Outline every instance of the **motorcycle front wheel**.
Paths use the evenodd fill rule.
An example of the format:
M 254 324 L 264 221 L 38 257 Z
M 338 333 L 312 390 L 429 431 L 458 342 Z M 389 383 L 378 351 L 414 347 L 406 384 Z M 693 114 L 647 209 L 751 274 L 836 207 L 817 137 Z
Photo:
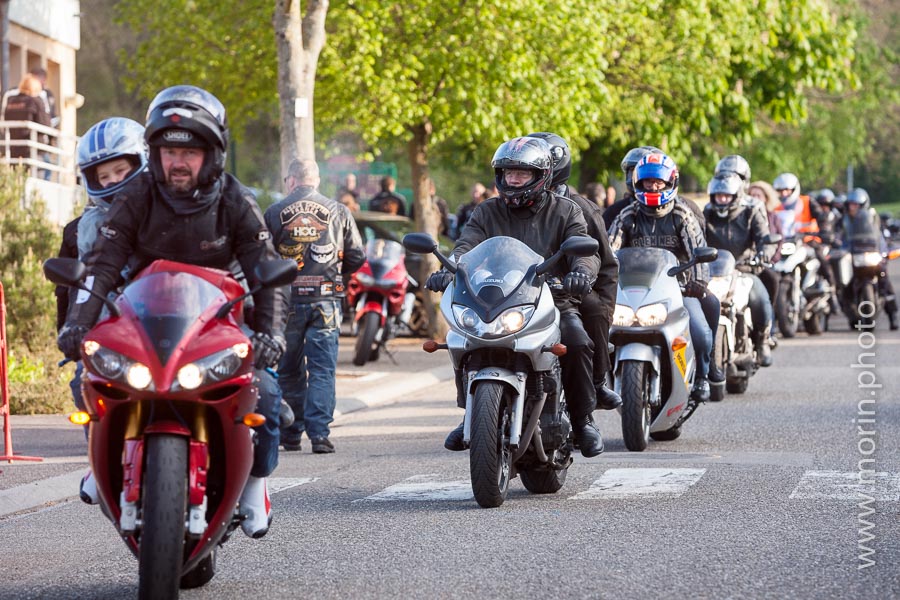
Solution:
M 649 440 L 651 416 L 650 397 L 650 379 L 645 362 L 629 360 L 623 362 L 621 391 L 622 403 L 622 431 L 626 448 L 631 451 L 642 451 L 646 449 Z
M 716 334 L 712 359 L 715 365 L 718 365 L 721 370 L 726 371 L 728 366 L 726 363 L 727 359 L 727 354 L 726 347 L 727 343 L 726 336 L 726 330 L 724 325 L 720 325 Z M 725 396 L 725 385 L 710 383 L 710 402 L 721 402 Z
M 368 312 L 361 319 L 358 332 L 353 360 L 353 364 L 357 366 L 361 366 L 365 365 L 372 355 L 377 334 L 381 324 L 381 316 L 375 312 Z
M 470 472 L 474 496 L 479 505 L 486 508 L 498 507 L 505 501 L 511 476 L 512 454 L 509 444 L 509 429 L 511 425 L 511 409 L 504 384 L 494 381 L 483 381 L 478 384 L 474 394 L 471 426 L 470 455 Z
M 177 598 L 181 574 L 184 549 L 187 499 L 188 441 L 185 437 L 172 435 L 150 435 L 145 440 L 145 461 L 142 486 L 142 524 L 139 543 L 139 599 Z
M 870 283 L 864 283 L 860 289 L 857 302 L 855 307 L 856 313 L 855 323 L 862 327 L 870 327 L 877 317 L 877 312 L 874 316 L 870 313 L 873 311 L 865 311 L 870 316 L 864 316 L 859 309 L 861 305 L 873 306 L 877 306 L 875 290 L 874 286 Z
M 776 295 L 775 310 L 779 331 L 784 338 L 791 338 L 795 337 L 799 321 L 799 307 L 794 303 L 793 294 L 793 282 L 789 280 L 782 280 L 779 284 Z

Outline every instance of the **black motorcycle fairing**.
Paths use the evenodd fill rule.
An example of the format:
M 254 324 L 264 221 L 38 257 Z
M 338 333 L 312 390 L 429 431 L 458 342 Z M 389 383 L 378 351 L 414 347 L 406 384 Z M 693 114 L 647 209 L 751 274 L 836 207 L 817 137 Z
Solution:
M 619 262 L 619 287 L 623 288 L 634 287 L 641 287 L 650 288 L 659 277 L 668 272 L 670 268 L 675 267 L 679 264 L 674 254 L 667 250 L 659 248 L 641 247 L 627 247 L 619 250 L 616 255 Z

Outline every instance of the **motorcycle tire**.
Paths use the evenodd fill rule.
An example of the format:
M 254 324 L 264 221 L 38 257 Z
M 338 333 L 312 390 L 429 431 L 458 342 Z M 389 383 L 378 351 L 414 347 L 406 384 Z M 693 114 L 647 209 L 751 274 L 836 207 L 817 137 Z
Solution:
M 735 394 L 742 394 L 746 392 L 749 384 L 749 378 L 745 376 L 741 377 L 729 378 L 726 382 L 726 389 L 728 393 Z
M 145 438 L 145 461 L 141 494 L 142 498 L 142 524 L 139 541 L 139 599 L 174 598 L 178 596 L 184 550 L 187 501 L 188 441 L 183 436 L 155 434 Z
M 650 378 L 645 362 L 629 360 L 623 362 L 621 391 L 622 403 L 621 415 L 623 437 L 626 448 L 630 451 L 642 451 L 646 449 L 650 438 L 651 409 L 650 404 Z
M 865 283 L 860 289 L 857 302 L 855 308 L 855 325 L 862 327 L 870 327 L 877 318 L 877 314 L 867 317 L 860 314 L 859 306 L 866 303 L 871 303 L 872 306 L 877 306 L 876 301 L 876 296 L 874 286 L 869 283 Z
M 357 366 L 363 366 L 371 357 L 377 334 L 381 324 L 381 316 L 375 312 L 368 312 L 362 318 L 360 324 L 356 342 L 353 360 L 353 364 Z
M 567 469 L 557 470 L 533 470 L 523 469 L 519 473 L 523 486 L 530 492 L 536 494 L 549 494 L 558 492 L 564 484 L 567 474 Z
M 215 576 L 217 552 L 218 548 L 214 548 L 211 553 L 201 560 L 193 569 L 181 576 L 180 585 L 180 589 L 192 589 L 200 587 L 209 582 Z
M 481 507 L 490 508 L 499 507 L 506 500 L 512 469 L 512 452 L 508 444 L 509 432 L 511 425 L 511 407 L 504 384 L 494 381 L 481 381 L 474 391 L 470 447 L 470 473 L 473 491 L 476 501 Z
M 813 313 L 809 318 L 804 320 L 804 327 L 808 335 L 820 335 L 823 331 L 822 322 L 824 317 L 819 313 Z
M 791 338 L 795 337 L 798 325 L 799 315 L 799 308 L 791 306 L 792 284 L 787 281 L 780 282 L 776 293 L 775 311 L 779 331 L 784 338 Z
M 650 435 L 651 438 L 656 441 L 671 441 L 675 440 L 680 437 L 681 433 L 681 426 L 679 425 L 663 431 L 657 432 L 651 432 Z
M 724 372 L 727 368 L 726 361 L 726 331 L 724 326 L 719 325 L 715 340 L 712 359 L 714 364 L 719 365 Z M 710 381 L 710 402 L 721 402 L 725 396 L 725 386 L 718 384 L 714 384 Z

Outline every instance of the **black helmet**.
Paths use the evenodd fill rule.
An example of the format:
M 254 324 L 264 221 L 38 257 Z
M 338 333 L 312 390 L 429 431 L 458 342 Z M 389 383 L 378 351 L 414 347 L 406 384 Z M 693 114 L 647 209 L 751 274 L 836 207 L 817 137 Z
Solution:
M 726 171 L 716 175 L 711 179 L 708 185 L 708 192 L 710 205 L 718 217 L 725 218 L 729 216 L 729 212 L 739 206 L 738 202 L 743 188 L 743 182 L 739 175 L 733 172 Z M 716 202 L 715 197 L 718 194 L 724 194 L 730 196 L 730 200 L 724 204 L 720 204 Z
M 645 156 L 652 153 L 657 154 L 666 154 L 661 150 L 652 146 L 643 146 L 633 148 L 627 152 L 620 165 L 625 177 L 625 183 L 628 190 L 634 195 L 633 180 L 633 171 L 638 162 Z
M 214 96 L 201 88 L 189 85 L 180 85 L 167 88 L 159 93 L 151 103 L 146 117 L 145 138 L 150 148 L 150 169 L 156 181 L 165 181 L 165 175 L 161 168 L 159 146 L 177 146 L 203 148 L 206 152 L 197 183 L 202 187 L 210 184 L 219 178 L 224 170 L 228 138 L 228 129 L 224 105 Z
M 553 163 L 553 174 L 551 185 L 555 187 L 566 183 L 570 176 L 571 170 L 571 153 L 568 145 L 564 139 L 556 134 L 548 132 L 529 133 L 527 137 L 530 137 L 544 140 L 550 146 Z
M 865 209 L 869 204 L 869 196 L 865 189 L 861 188 L 855 188 L 847 194 L 846 203 L 849 204 L 856 204 Z
M 491 164 L 495 171 L 495 182 L 501 198 L 512 208 L 527 207 L 542 199 L 543 193 L 550 187 L 553 170 L 553 164 L 551 148 L 544 140 L 530 137 L 518 137 L 501 144 L 495 153 Z M 532 171 L 533 176 L 526 185 L 519 187 L 511 187 L 505 183 L 503 173 L 504 169 L 520 169 Z

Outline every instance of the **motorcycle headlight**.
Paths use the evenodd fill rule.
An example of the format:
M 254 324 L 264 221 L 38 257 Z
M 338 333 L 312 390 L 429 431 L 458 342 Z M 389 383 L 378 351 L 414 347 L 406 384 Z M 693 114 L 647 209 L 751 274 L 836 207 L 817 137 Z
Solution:
M 796 252 L 797 248 L 795 242 L 784 242 L 781 247 L 781 256 L 788 256 Z
M 472 308 L 454 304 L 453 309 L 454 317 L 458 326 L 468 333 L 481 337 L 499 337 L 519 332 L 528 322 L 536 309 L 532 306 L 517 306 L 506 310 L 490 323 L 484 323 Z
M 708 284 L 708 290 L 714 294 L 720 301 L 724 301 L 730 288 L 730 278 L 722 277 L 712 277 Z
M 202 385 L 225 380 L 232 376 L 238 371 L 249 352 L 249 344 L 241 343 L 185 365 L 180 368 L 172 385 L 172 391 L 196 389 Z
M 854 253 L 852 257 L 853 267 L 872 267 L 877 266 L 882 262 L 883 258 L 882 253 L 873 251 L 872 252 Z
M 84 344 L 87 366 L 96 373 L 105 378 L 125 384 L 137 390 L 150 390 L 154 389 L 151 372 L 147 366 L 122 354 L 102 346 L 93 340 L 89 340 Z
M 661 303 L 656 303 L 640 307 L 636 313 L 636 318 L 641 326 L 649 326 L 658 325 L 666 321 L 668 312 L 666 306 Z
M 625 305 L 616 304 L 613 317 L 613 325 L 623 327 L 631 326 L 635 319 L 635 313 L 633 309 Z

